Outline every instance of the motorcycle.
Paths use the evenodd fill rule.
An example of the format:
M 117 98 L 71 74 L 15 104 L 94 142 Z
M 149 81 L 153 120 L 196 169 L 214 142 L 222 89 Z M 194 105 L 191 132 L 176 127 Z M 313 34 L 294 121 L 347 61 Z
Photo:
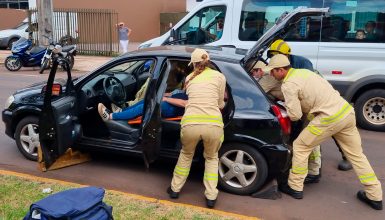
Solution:
M 10 71 L 17 71 L 22 67 L 30 67 L 39 66 L 41 65 L 41 61 L 44 56 L 46 49 L 47 48 L 43 47 L 35 46 L 31 48 L 32 44 L 32 40 L 28 39 L 22 37 L 17 41 L 13 43 L 11 51 L 12 51 L 12 55 L 11 55 L 7 57 L 6 58 L 4 63 L 6 68 Z
M 42 74 L 46 68 L 47 69 L 48 69 L 54 57 L 59 57 L 63 58 L 68 61 L 69 67 L 71 71 L 73 67 L 75 62 L 74 55 L 75 57 L 77 52 L 76 47 L 76 45 L 61 46 L 60 44 L 56 44 L 52 41 L 50 39 L 50 44 L 47 49 L 41 61 L 40 69 L 39 73 Z M 67 70 L 67 65 L 62 65 L 63 70 Z

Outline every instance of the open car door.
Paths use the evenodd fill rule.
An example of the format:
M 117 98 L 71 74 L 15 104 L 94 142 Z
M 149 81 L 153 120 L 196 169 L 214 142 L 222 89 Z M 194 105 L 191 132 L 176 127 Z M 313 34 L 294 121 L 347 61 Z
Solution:
M 50 72 L 47 84 L 45 87 L 44 100 L 44 105 L 39 120 L 39 135 L 43 162 L 46 169 L 47 169 L 62 155 L 72 146 L 74 142 L 81 132 L 81 127 L 78 121 L 77 102 L 74 90 L 74 87 L 71 76 L 70 68 L 67 68 L 67 73 L 68 79 L 65 88 L 64 87 L 65 93 L 61 94 L 62 89 L 60 85 L 54 83 L 56 73 L 59 62 L 66 62 L 55 59 L 53 62 L 53 66 Z
M 149 84 L 144 101 L 144 112 L 142 126 L 141 139 L 142 137 L 141 146 L 142 150 L 146 167 L 149 168 L 150 163 L 154 162 L 157 157 L 158 157 L 160 150 L 162 132 L 161 119 L 161 111 L 160 106 L 162 101 L 163 95 L 166 89 L 166 83 L 167 75 L 171 68 L 171 64 L 167 60 L 167 67 L 164 65 L 160 65 L 161 61 L 159 60 L 153 75 L 150 80 Z

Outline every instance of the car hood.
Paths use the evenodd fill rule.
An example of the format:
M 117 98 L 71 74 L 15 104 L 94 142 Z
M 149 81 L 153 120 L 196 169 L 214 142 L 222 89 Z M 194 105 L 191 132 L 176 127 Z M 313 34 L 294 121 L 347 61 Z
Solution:
M 261 58 L 263 54 L 277 38 L 284 38 L 286 35 L 295 24 L 297 22 L 302 18 L 308 16 L 318 16 L 323 14 L 329 12 L 329 8 L 310 8 L 298 7 L 292 11 L 283 13 L 277 20 L 274 26 L 272 27 L 262 36 L 259 39 L 255 44 L 248 52 L 242 60 L 242 64 L 247 68 L 245 69 L 250 71 L 255 62 Z
M 26 87 L 22 89 L 17 90 L 14 94 L 15 95 L 17 95 L 21 93 L 27 93 L 35 90 L 38 91 L 39 94 L 41 90 L 47 83 L 47 81 L 43 81 L 41 82 L 35 83 Z M 64 88 L 66 81 L 64 79 L 57 79 L 56 78 L 55 83 L 61 84 Z

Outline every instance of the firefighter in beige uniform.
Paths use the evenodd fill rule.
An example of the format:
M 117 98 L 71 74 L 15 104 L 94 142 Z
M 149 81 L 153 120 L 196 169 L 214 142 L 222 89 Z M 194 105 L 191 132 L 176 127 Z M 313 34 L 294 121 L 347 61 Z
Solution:
M 168 190 L 171 198 L 178 198 L 178 194 L 185 183 L 189 173 L 191 164 L 196 146 L 201 139 L 204 146 L 205 169 L 203 182 L 205 186 L 206 205 L 210 208 L 214 208 L 218 193 L 217 187 L 218 177 L 218 152 L 223 140 L 223 124 L 221 110 L 225 106 L 224 99 L 226 80 L 223 74 L 208 67 L 209 63 L 209 55 L 205 50 L 196 48 L 191 56 L 191 62 L 194 66 L 194 71 L 186 79 L 186 92 L 188 96 L 187 104 L 185 108 L 185 112 L 181 121 L 181 135 L 182 149 L 176 166 L 174 170 L 171 186 Z
M 264 91 L 269 94 L 280 100 L 284 101 L 284 97 L 281 88 L 282 82 L 278 81 L 272 76 L 262 71 L 262 68 L 266 68 L 266 64 L 259 60 L 254 66 L 252 71 L 252 75 L 258 82 Z M 321 158 L 320 145 L 317 145 L 313 150 L 309 157 L 308 164 L 309 170 L 308 174 L 311 176 L 319 176 L 320 174 L 321 162 Z M 311 114 L 309 119 L 306 115 L 301 118 L 303 128 L 305 128 L 308 124 L 311 119 Z M 319 178 L 306 178 L 304 183 L 314 183 L 319 181 Z
M 274 56 L 265 70 L 270 72 L 278 81 L 283 80 L 282 87 L 282 91 L 285 98 L 285 104 L 289 117 L 294 121 L 298 120 L 302 117 L 303 113 L 315 115 L 314 117 L 293 143 L 293 153 L 292 166 L 289 177 L 288 184 L 280 187 L 281 191 L 297 199 L 302 199 L 303 195 L 303 183 L 308 171 L 308 158 L 314 146 L 318 145 L 328 138 L 334 136 L 340 144 L 343 151 L 350 162 L 352 163 L 354 170 L 359 178 L 360 182 L 364 185 L 365 191 L 361 190 L 357 193 L 357 198 L 366 203 L 373 208 L 378 210 L 382 209 L 382 192 L 381 185 L 367 159 L 363 152 L 360 136 L 356 126 L 355 115 L 354 111 L 351 105 L 341 97 L 337 91 L 323 78 L 311 71 L 304 69 L 295 69 L 291 68 L 290 63 L 286 56 L 278 54 Z

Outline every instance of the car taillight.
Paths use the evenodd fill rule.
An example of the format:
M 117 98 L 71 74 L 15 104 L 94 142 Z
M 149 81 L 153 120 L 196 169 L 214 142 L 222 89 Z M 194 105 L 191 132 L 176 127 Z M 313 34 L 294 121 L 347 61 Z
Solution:
M 290 119 L 285 111 L 277 106 L 278 105 L 272 105 L 272 107 L 271 107 L 274 113 L 277 117 L 282 130 L 283 134 L 288 135 L 291 133 L 291 123 Z

